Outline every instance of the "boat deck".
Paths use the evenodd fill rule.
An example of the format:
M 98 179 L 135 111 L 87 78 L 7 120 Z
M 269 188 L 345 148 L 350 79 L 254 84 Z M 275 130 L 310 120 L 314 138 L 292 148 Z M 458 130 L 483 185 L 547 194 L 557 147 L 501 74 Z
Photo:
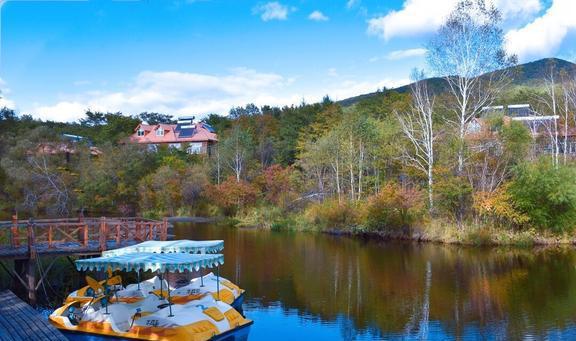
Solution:
M 65 336 L 53 326 L 49 322 L 47 319 L 40 315 L 37 311 L 14 295 L 10 290 L 0 292 L 0 340 L 14 341 L 19 340 L 68 340 Z

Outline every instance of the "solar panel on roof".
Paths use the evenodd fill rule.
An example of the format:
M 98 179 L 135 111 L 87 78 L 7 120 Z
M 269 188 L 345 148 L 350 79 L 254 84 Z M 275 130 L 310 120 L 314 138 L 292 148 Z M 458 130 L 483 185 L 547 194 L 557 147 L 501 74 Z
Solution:
M 191 128 L 187 128 L 185 129 L 181 129 L 179 135 L 179 137 L 192 137 L 195 133 L 195 129 Z
M 202 124 L 204 128 L 206 128 L 209 132 L 214 133 L 215 133 L 215 129 L 210 125 L 206 123 L 204 123 Z

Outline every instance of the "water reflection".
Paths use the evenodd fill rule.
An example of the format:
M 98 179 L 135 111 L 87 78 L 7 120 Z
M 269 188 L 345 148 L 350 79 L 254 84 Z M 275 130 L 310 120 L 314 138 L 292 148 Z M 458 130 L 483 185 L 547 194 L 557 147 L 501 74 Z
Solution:
M 574 325 L 576 317 L 576 291 L 575 252 L 570 248 L 547 250 L 521 249 L 479 249 L 437 245 L 367 241 L 313 234 L 268 232 L 253 230 L 241 230 L 201 225 L 178 224 L 174 229 L 178 238 L 203 239 L 224 239 L 226 261 L 222 273 L 242 285 L 248 291 L 246 313 L 256 320 L 250 339 L 270 337 L 273 333 L 283 338 L 310 333 L 321 339 L 337 337 L 347 339 L 392 338 L 435 339 L 454 338 L 547 338 L 576 336 Z

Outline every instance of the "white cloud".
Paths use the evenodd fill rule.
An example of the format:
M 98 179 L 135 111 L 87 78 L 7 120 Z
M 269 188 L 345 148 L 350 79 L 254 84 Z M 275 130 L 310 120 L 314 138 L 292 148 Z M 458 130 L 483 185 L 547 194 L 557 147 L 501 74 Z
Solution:
M 332 100 L 341 100 L 362 94 L 374 92 L 385 87 L 389 89 L 405 85 L 410 83 L 409 79 L 385 79 L 378 81 L 368 81 L 346 80 L 334 86 L 324 93 L 329 95 Z
M 32 112 L 34 117 L 44 120 L 58 121 L 67 122 L 76 120 L 81 117 L 82 117 L 85 111 L 91 107 L 86 103 L 77 102 L 73 101 L 63 101 L 51 106 L 40 106 L 35 108 Z M 96 107 L 92 109 L 97 110 Z
M 321 12 L 322 11 L 314 10 L 308 17 L 309 19 L 315 21 L 326 21 L 330 19 Z
M 391 11 L 385 15 L 373 18 L 368 21 L 368 33 L 381 37 L 386 40 L 396 37 L 412 36 L 432 32 L 438 29 L 455 6 L 458 0 L 405 0 L 402 9 L 395 11 Z M 488 0 L 488 3 L 494 3 L 500 10 L 504 20 L 510 20 L 529 17 L 539 12 L 542 8 L 540 0 Z
M 294 80 L 272 73 L 261 73 L 247 68 L 237 68 L 225 75 L 214 75 L 180 72 L 158 72 L 146 71 L 139 73 L 133 82 L 123 90 L 115 92 L 96 91 L 66 96 L 66 99 L 52 105 L 37 105 L 28 111 L 38 118 L 62 121 L 72 121 L 82 117 L 86 109 L 115 112 L 120 111 L 127 114 L 135 114 L 145 111 L 163 112 L 175 115 L 195 114 L 200 115 L 213 112 L 223 114 L 227 113 L 231 107 L 248 103 L 278 105 L 298 103 L 303 96 L 286 94 L 285 90 Z
M 87 109 L 108 112 L 121 112 L 132 115 L 147 111 L 166 113 L 177 116 L 186 115 L 195 115 L 200 118 L 209 113 L 227 114 L 231 107 L 253 103 L 259 106 L 266 105 L 279 106 L 297 104 L 304 100 L 308 103 L 319 102 L 326 93 L 332 98 L 338 100 L 378 90 L 384 87 L 392 88 L 409 83 L 408 79 L 386 79 L 378 81 L 356 80 L 348 79 L 336 82 L 332 80 L 342 79 L 332 77 L 328 87 L 319 87 L 316 81 L 309 90 L 304 83 L 296 84 L 294 79 L 273 73 L 264 73 L 244 68 L 236 68 L 223 75 L 216 75 L 170 71 L 164 72 L 142 71 L 124 88 L 114 92 L 108 91 L 94 91 L 62 96 L 62 100 L 52 104 L 33 104 L 31 108 L 22 108 L 22 112 L 29 113 L 36 117 L 44 120 L 67 121 L 75 121 L 82 117 Z M 329 69 L 328 73 L 337 74 L 335 69 Z
M 327 72 L 327 75 L 330 77 L 338 77 L 339 75 L 336 69 L 337 68 L 329 68 Z
M 516 29 L 510 30 L 506 35 L 507 50 L 518 55 L 521 60 L 525 60 L 530 57 L 548 57 L 557 51 L 565 37 L 572 31 L 576 31 L 576 19 L 573 17 L 576 12 L 576 1 L 572 0 L 554 0 L 549 9 L 542 15 L 523 27 Z
M 0 77 L 0 108 L 4 108 L 4 107 L 12 109 L 16 109 L 16 105 L 14 101 L 7 98 L 10 92 L 10 88 L 7 88 L 6 83 Z
M 389 53 L 386 55 L 386 59 L 391 60 L 398 60 L 407 58 L 424 56 L 426 54 L 427 50 L 428 49 L 420 48 L 413 48 L 415 49 L 397 50 L 393 51 Z
M 274 2 L 270 2 L 260 5 L 256 6 L 253 10 L 253 14 L 259 14 L 263 21 L 278 20 L 285 20 L 288 18 L 288 14 L 294 10 L 287 6 L 275 1 Z

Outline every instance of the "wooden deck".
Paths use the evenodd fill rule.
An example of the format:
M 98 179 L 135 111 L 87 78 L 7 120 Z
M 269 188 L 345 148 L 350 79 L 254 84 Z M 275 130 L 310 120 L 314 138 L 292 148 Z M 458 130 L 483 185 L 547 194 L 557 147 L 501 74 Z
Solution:
M 51 219 L 19 221 L 16 219 L 10 222 L 0 222 L 0 258 L 32 258 L 43 255 L 72 255 L 95 254 L 107 250 L 122 247 L 149 240 L 167 240 L 168 220 L 159 221 L 137 218 L 102 218 Z
M 168 223 L 167 219 L 160 221 L 138 218 L 87 218 L 49 219 L 20 221 L 15 215 L 11 221 L 0 222 L 0 268 L 8 273 L 15 284 L 20 285 L 28 291 L 28 300 L 31 305 L 36 305 L 36 291 L 45 278 L 59 256 L 79 256 L 99 254 L 103 251 L 123 247 L 150 240 L 168 240 Z M 39 259 L 44 256 L 52 259 L 45 271 L 40 265 Z M 11 267 L 4 264 L 11 261 L 15 264 Z M 37 282 L 37 274 L 41 275 Z
M 67 340 L 67 338 L 54 327 L 50 323 L 47 319 L 42 316 L 35 310 L 17 297 L 11 291 L 2 291 L 0 294 L 0 340 L 56 340 Z

